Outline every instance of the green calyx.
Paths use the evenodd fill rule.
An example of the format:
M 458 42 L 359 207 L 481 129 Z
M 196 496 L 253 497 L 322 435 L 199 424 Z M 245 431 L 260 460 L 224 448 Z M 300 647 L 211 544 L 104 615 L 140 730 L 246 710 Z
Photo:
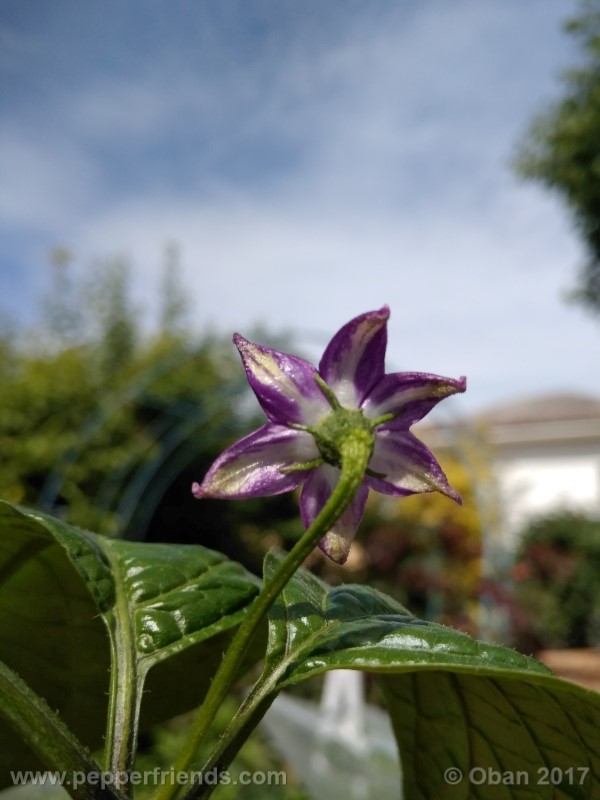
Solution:
M 366 467 L 372 455 L 375 441 L 374 431 L 381 419 L 373 421 L 366 418 L 360 409 L 344 408 L 339 402 L 332 390 L 318 374 L 314 379 L 333 410 L 312 427 L 290 422 L 290 427 L 310 433 L 316 442 L 319 452 L 319 458 L 303 463 L 281 468 L 282 472 L 308 471 L 324 463 L 352 471 L 356 466 L 361 473 L 361 478 L 365 474 L 374 474 Z
M 332 411 L 315 426 L 308 429 L 314 438 L 323 461 L 336 467 L 341 468 L 346 443 L 352 439 L 358 439 L 369 448 L 369 458 L 372 453 L 374 442 L 374 436 L 371 422 L 365 418 L 361 410 L 339 407 Z

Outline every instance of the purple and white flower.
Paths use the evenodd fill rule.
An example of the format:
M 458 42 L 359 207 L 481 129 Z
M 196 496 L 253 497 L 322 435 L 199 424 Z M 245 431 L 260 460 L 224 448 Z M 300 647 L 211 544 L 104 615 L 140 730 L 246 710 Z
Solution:
M 354 421 L 373 433 L 373 448 L 367 473 L 354 499 L 339 520 L 320 542 L 321 549 L 336 562 L 344 563 L 363 513 L 369 489 L 397 497 L 436 490 L 461 503 L 461 497 L 449 484 L 441 467 L 429 449 L 410 432 L 410 427 L 422 418 L 443 398 L 466 389 L 466 378 L 456 380 L 431 374 L 410 372 L 385 374 L 384 361 L 387 342 L 388 306 L 355 317 L 340 329 L 327 346 L 317 370 L 303 359 L 249 342 L 237 333 L 233 338 L 241 356 L 249 382 L 269 421 L 265 425 L 232 445 L 217 458 L 201 484 L 195 483 L 191 489 L 197 498 L 220 498 L 239 499 L 277 495 L 303 485 L 300 502 L 302 522 L 308 528 L 327 501 L 340 476 L 340 463 L 326 433 L 342 419 L 352 425 Z

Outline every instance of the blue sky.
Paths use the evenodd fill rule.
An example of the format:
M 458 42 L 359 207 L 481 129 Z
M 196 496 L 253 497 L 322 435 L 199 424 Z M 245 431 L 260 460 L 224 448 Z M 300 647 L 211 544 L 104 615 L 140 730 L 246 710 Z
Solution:
M 181 249 L 183 274 L 198 329 L 248 333 L 257 322 L 271 331 L 293 330 L 304 350 L 315 357 L 337 327 L 357 313 L 386 304 L 391 305 L 389 367 L 469 376 L 469 393 L 455 402 L 456 412 L 476 410 L 520 396 L 563 390 L 600 395 L 600 326 L 563 300 L 583 255 L 570 221 L 558 200 L 512 176 L 508 163 L 531 116 L 561 91 L 557 76 L 576 56 L 560 25 L 577 7 L 571 0 L 375 0 L 366 3 L 353 0 L 102 0 L 3 0 L 0 16 L 0 308 L 29 323 L 48 282 L 50 247 L 64 244 L 74 253 L 79 271 L 91 270 L 98 259 L 125 255 L 132 264 L 136 302 L 146 308 L 151 325 L 166 244 L 175 240 Z

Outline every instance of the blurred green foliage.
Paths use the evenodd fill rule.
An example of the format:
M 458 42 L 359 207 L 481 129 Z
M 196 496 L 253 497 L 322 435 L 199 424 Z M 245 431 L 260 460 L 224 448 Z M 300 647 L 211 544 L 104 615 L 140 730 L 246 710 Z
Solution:
M 517 634 L 519 647 L 530 652 L 546 648 L 575 647 L 587 647 L 600 644 L 600 585 L 597 578 L 600 573 L 600 521 L 572 511 L 562 511 L 533 520 L 523 532 L 513 571 L 515 586 L 515 600 L 521 611 L 522 620 Z
M 190 494 L 191 481 L 200 479 L 215 456 L 257 424 L 246 409 L 247 384 L 232 343 L 207 335 L 193 334 L 187 324 L 185 294 L 179 283 L 176 250 L 168 250 L 159 311 L 160 327 L 151 335 L 144 333 L 140 315 L 130 300 L 128 266 L 120 260 L 96 264 L 90 274 L 80 278 L 69 254 L 62 249 L 53 254 L 53 287 L 44 302 L 44 322 L 36 331 L 18 335 L 7 331 L 0 338 L 0 497 L 44 510 L 101 533 L 137 538 L 199 542 L 234 556 L 239 544 L 228 532 L 262 513 L 265 504 L 197 503 Z M 295 514 L 290 497 L 271 504 L 271 512 L 285 519 Z
M 308 800 L 308 796 L 303 790 L 298 777 L 290 767 L 282 762 L 258 728 L 246 742 L 228 769 L 228 783 L 223 782 L 215 792 L 215 800 L 261 800 L 265 796 L 271 800 Z M 138 756 L 135 767 L 140 772 L 150 772 L 157 768 L 167 771 L 177 758 L 185 737 L 191 719 L 189 715 L 174 719 L 171 723 L 157 727 L 145 736 L 145 746 Z M 203 750 L 207 757 L 237 710 L 239 702 L 231 696 L 225 702 L 218 713 L 213 731 Z M 151 783 L 144 787 L 140 787 L 135 795 L 143 800 L 151 795 L 155 787 Z M 240 781 L 240 773 L 246 773 L 243 780 L 249 780 L 248 773 L 256 774 L 256 781 L 243 786 Z
M 516 165 L 518 173 L 558 192 L 570 207 L 587 249 L 588 257 L 580 272 L 576 289 L 571 296 L 596 314 L 600 314 L 600 6 L 599 0 L 585 0 L 580 7 L 580 13 L 566 24 L 566 30 L 578 40 L 582 55 L 581 63 L 564 74 L 564 88 L 562 97 L 534 119 L 529 131 L 521 146 Z

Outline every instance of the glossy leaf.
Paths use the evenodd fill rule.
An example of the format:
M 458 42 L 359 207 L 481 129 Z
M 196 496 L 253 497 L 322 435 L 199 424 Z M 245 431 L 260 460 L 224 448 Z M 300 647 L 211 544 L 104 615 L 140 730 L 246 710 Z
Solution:
M 59 713 L 85 744 L 93 748 L 101 745 L 106 721 L 110 665 L 109 631 L 127 632 L 127 643 L 119 643 L 130 648 L 143 698 L 142 717 L 145 725 L 195 706 L 202 697 L 231 634 L 244 615 L 246 607 L 258 591 L 259 581 L 237 564 L 203 547 L 136 543 L 107 539 L 76 528 L 42 514 L 0 502 L 0 657 Z M 0 719 L 0 780 L 17 765 L 37 763 Z
M 329 589 L 306 571 L 298 572 L 271 611 L 268 655 L 264 674 L 264 687 L 273 692 L 330 669 L 351 668 L 376 673 L 385 694 L 402 756 L 406 797 L 428 800 L 432 798 L 586 798 L 600 792 L 600 696 L 557 678 L 539 662 L 502 646 L 483 643 L 445 626 L 416 619 L 395 601 L 368 587 L 348 585 Z M 272 551 L 266 558 L 265 573 L 270 574 L 282 556 Z M 463 778 L 452 784 L 456 774 L 451 769 L 460 769 Z M 521 785 L 506 783 L 520 779 Z
M 261 583 L 235 562 L 230 561 L 220 554 L 202 547 L 167 544 L 148 544 L 118 540 L 98 539 L 115 566 L 115 575 L 122 584 L 135 636 L 137 658 L 148 668 L 193 645 L 201 642 L 239 623 L 249 602 L 257 592 Z M 104 613 L 116 613 L 114 605 Z

